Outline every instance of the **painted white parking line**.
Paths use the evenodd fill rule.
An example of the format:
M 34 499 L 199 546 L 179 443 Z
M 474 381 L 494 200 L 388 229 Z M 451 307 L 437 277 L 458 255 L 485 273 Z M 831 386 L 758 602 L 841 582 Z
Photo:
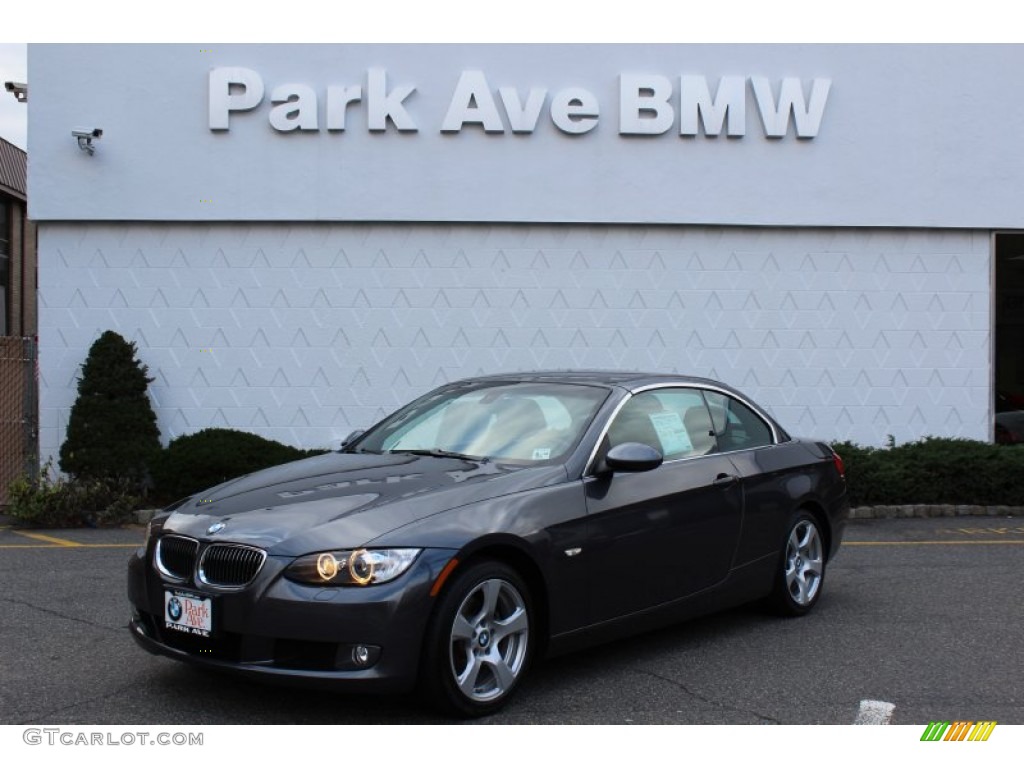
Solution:
M 854 723 L 856 725 L 889 725 L 896 705 L 888 702 L 872 700 L 861 700 L 857 717 Z

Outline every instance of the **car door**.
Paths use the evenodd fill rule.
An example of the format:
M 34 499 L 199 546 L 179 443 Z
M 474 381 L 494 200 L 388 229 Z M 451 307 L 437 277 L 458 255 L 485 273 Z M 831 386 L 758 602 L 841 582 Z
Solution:
M 743 528 L 737 550 L 736 564 L 740 565 L 774 553 L 780 546 L 784 527 L 793 511 L 795 499 L 807 493 L 812 484 L 810 473 L 800 466 L 814 461 L 796 442 L 778 444 L 771 425 L 750 406 L 737 398 L 721 392 L 707 391 L 705 395 L 711 412 L 719 450 L 730 458 L 741 478 L 745 499 Z
M 681 387 L 664 387 L 637 393 L 622 407 L 610 426 L 599 456 L 610 447 L 627 442 L 638 442 L 656 447 L 666 459 L 657 469 L 641 472 L 599 472 L 584 479 L 588 518 L 588 561 L 590 565 L 590 617 L 597 623 L 687 596 L 724 580 L 731 566 L 742 521 L 743 493 L 734 464 L 718 453 L 711 418 L 701 390 Z

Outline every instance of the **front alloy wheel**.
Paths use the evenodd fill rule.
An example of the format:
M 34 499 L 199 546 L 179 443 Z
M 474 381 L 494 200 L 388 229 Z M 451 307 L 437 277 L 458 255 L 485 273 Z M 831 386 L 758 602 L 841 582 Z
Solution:
M 813 516 L 805 512 L 799 512 L 789 526 L 780 570 L 778 574 L 772 601 L 777 611 L 783 615 L 796 616 L 806 613 L 814 606 L 820 594 L 825 574 L 824 544 L 817 522 Z
M 436 704 L 458 716 L 478 717 L 498 710 L 513 691 L 526 670 L 531 650 L 531 604 L 528 590 L 516 572 L 502 563 L 488 561 L 473 565 L 457 576 L 443 595 L 431 624 L 424 675 L 427 691 Z

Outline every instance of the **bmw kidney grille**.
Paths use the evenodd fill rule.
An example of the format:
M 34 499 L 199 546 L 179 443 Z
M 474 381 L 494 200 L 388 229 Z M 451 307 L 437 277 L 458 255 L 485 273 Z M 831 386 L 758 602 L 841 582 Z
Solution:
M 200 582 L 212 586 L 224 588 L 241 588 L 247 586 L 258 574 L 266 558 L 266 553 L 259 549 L 239 544 L 221 543 L 208 545 L 199 556 L 199 542 L 191 538 L 168 534 L 158 541 L 155 554 L 155 564 L 160 574 L 177 581 L 189 581 L 196 573 Z
M 199 567 L 199 580 L 206 584 L 222 587 L 244 587 L 254 579 L 265 561 L 266 555 L 262 550 L 236 544 L 213 544 L 205 549 Z
M 199 543 L 194 539 L 172 535 L 168 535 L 161 538 L 157 543 L 155 555 L 155 563 L 159 572 L 172 579 L 179 580 L 189 580 L 194 572 Z

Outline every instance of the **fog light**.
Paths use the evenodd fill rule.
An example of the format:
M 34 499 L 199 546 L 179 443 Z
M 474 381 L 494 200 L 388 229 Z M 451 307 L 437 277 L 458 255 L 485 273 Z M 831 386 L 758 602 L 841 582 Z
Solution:
M 381 648 L 375 645 L 360 643 L 355 644 L 342 644 L 338 646 L 337 654 L 335 660 L 335 668 L 344 671 L 360 671 L 370 669 L 379 661 L 381 654 Z
M 364 645 L 355 645 L 352 651 L 352 660 L 357 666 L 364 667 L 369 663 L 371 654 L 370 653 L 370 649 Z

